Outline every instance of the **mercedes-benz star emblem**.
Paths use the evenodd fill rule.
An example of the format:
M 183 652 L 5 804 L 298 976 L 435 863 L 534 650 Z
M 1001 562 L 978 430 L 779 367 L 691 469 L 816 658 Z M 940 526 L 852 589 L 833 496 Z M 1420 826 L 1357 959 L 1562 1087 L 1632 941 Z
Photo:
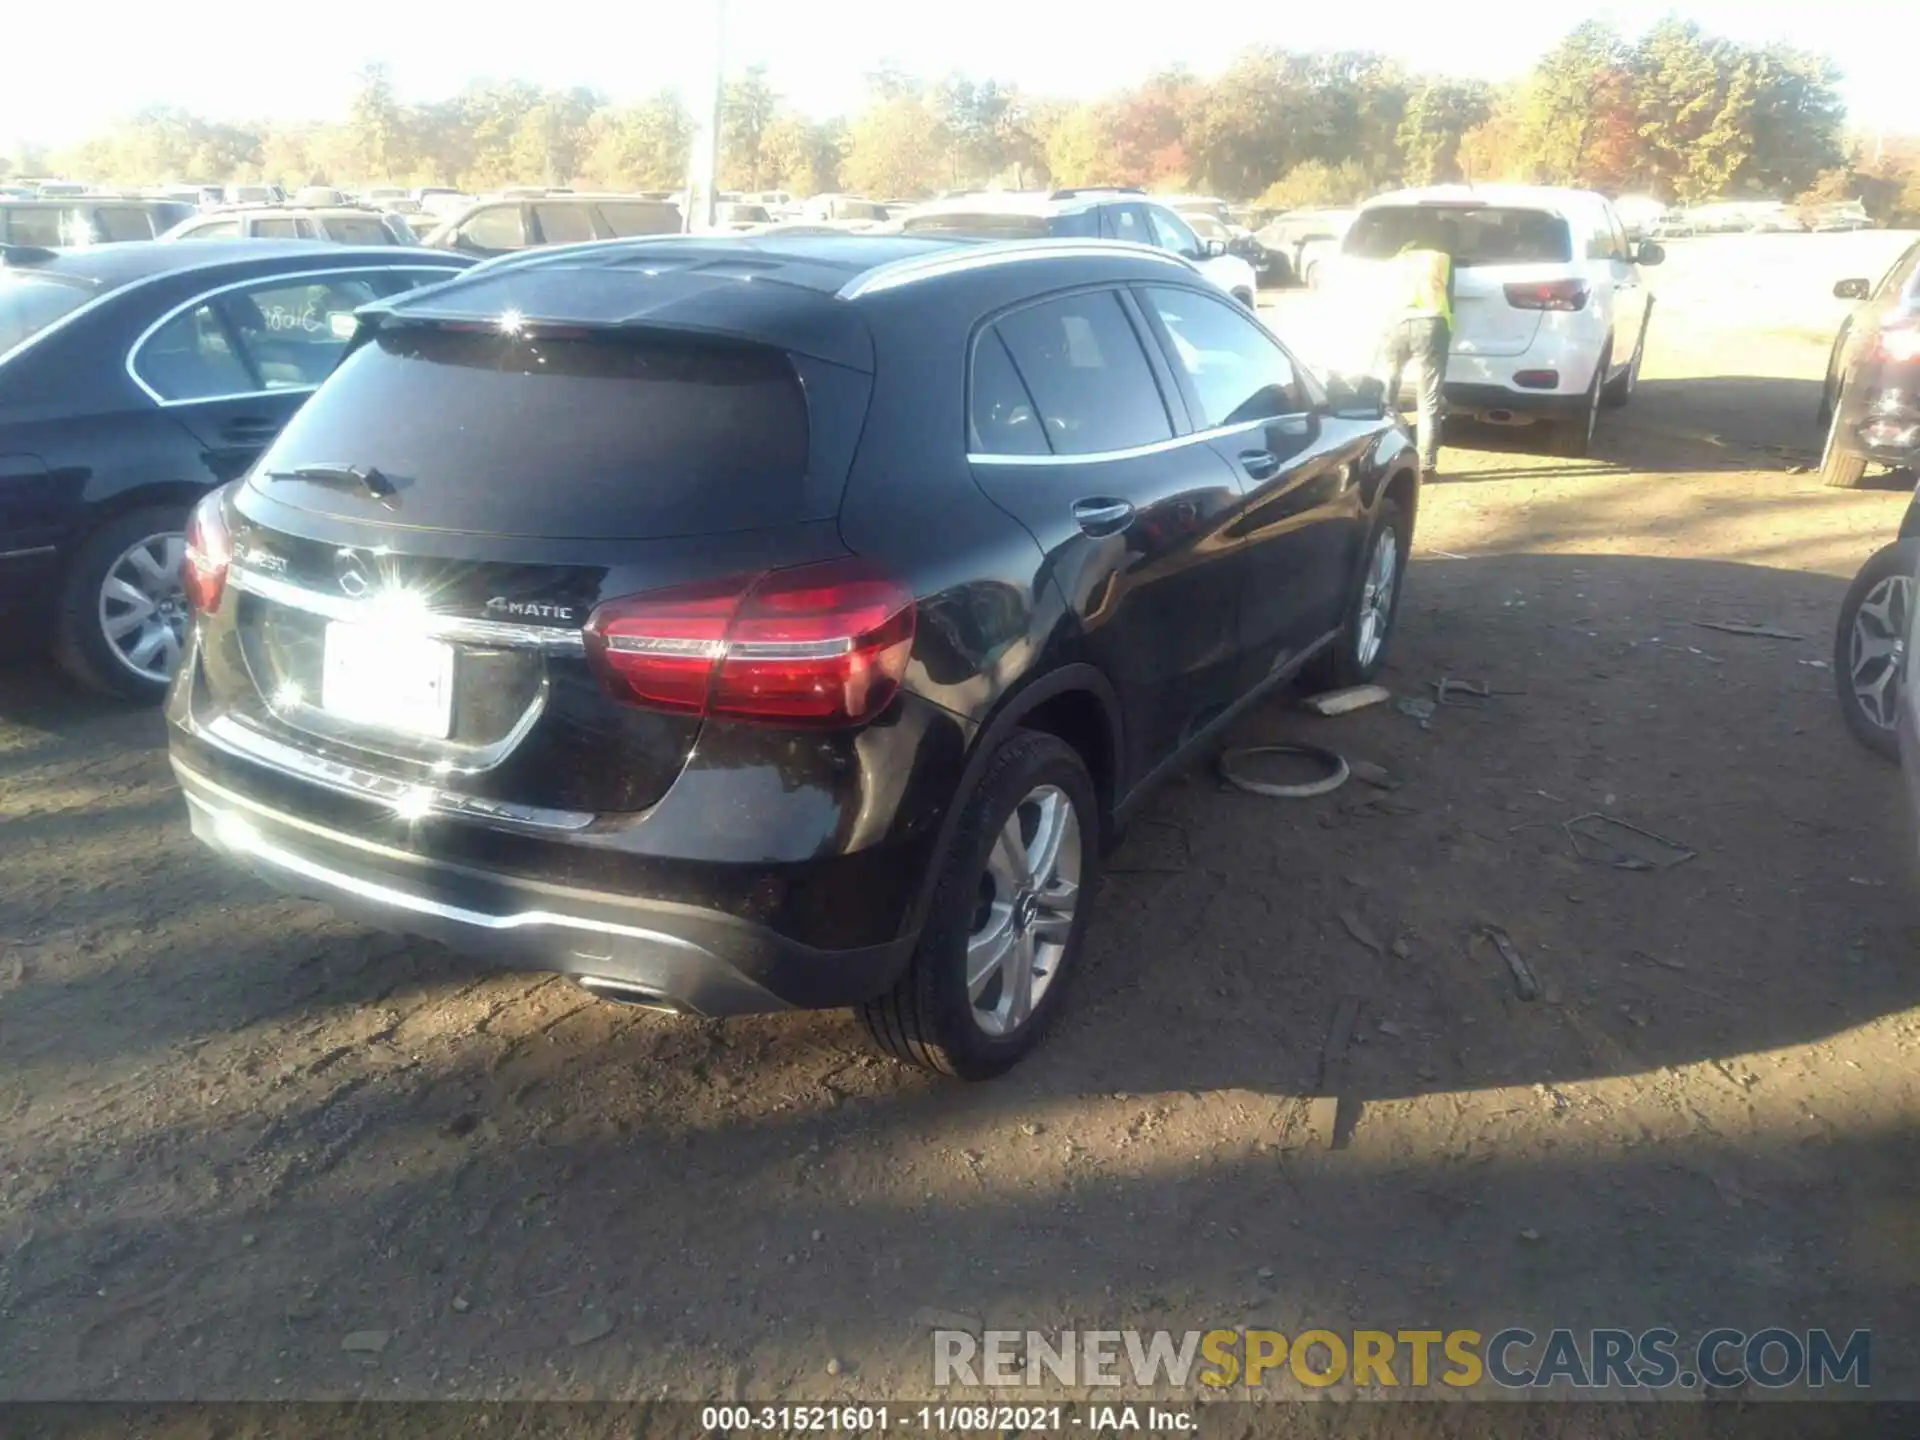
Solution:
M 367 595 L 372 588 L 372 579 L 361 556 L 352 549 L 343 548 L 336 552 L 335 561 L 336 576 L 342 592 L 350 598 L 359 599 Z

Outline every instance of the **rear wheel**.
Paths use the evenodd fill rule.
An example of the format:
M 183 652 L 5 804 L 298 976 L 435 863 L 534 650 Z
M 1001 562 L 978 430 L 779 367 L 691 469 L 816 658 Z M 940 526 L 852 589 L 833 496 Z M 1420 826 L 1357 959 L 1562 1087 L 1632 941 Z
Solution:
M 1601 355 L 1580 410 L 1576 415 L 1555 423 L 1553 440 L 1556 453 L 1572 458 L 1584 458 L 1590 454 L 1603 392 L 1603 381 L 1610 364 L 1610 345 Z
M 1843 717 L 1855 738 L 1873 752 L 1897 763 L 1899 756 L 1896 727 L 1903 691 L 1904 652 L 1913 610 L 1915 570 L 1920 564 L 1920 539 L 1888 544 L 1872 556 L 1857 575 L 1844 600 L 1837 623 L 1832 668 Z
M 130 700 L 152 703 L 162 698 L 185 641 L 188 613 L 181 576 L 186 508 L 156 505 L 114 517 L 83 541 L 61 584 L 56 619 L 54 654 L 67 673 L 91 688 Z
M 1867 465 L 1866 459 L 1848 450 L 1841 438 L 1841 424 L 1838 400 L 1829 419 L 1820 465 L 1821 483 L 1828 488 L 1854 489 L 1859 488 L 1864 478 Z
M 860 1008 L 863 1023 L 881 1049 L 910 1065 L 969 1080 L 986 1080 L 1007 1070 L 1039 1042 L 1058 1012 L 1080 950 L 1099 869 L 1100 833 L 1094 787 L 1079 754 L 1057 737 L 1021 730 L 1000 747 L 965 807 L 910 966 L 891 992 Z

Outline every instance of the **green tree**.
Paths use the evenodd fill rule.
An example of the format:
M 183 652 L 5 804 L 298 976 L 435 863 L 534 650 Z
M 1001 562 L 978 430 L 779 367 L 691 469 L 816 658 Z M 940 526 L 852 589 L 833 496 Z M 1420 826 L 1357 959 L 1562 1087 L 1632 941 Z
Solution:
M 1303 162 L 1260 194 L 1255 203 L 1258 208 L 1281 210 L 1349 205 L 1364 199 L 1375 188 L 1359 161 L 1348 160 L 1335 167 L 1314 159 Z
M 366 65 L 358 74 L 346 117 L 347 152 L 354 168 L 350 178 L 363 181 L 383 180 L 408 174 L 412 169 L 411 137 L 407 114 L 397 98 L 388 66 L 377 62 Z
M 1671 18 L 1658 22 L 1633 49 L 1631 64 L 1642 169 L 1655 191 L 1689 203 L 1721 195 L 1751 153 L 1750 113 L 1755 93 L 1751 69 L 1731 44 L 1704 35 L 1697 25 Z
M 778 117 L 778 96 L 766 80 L 765 66 L 753 66 L 724 85 L 721 106 L 721 150 L 718 183 L 722 188 L 761 189 L 769 179 L 762 152 L 765 134 Z
M 761 143 L 762 174 L 767 185 L 776 185 L 798 195 L 830 192 L 839 189 L 840 147 L 845 131 L 836 122 L 817 123 L 791 113 L 777 117 L 763 135 Z
M 1749 188 L 1771 194 L 1792 194 L 1814 184 L 1821 175 L 1843 164 L 1846 158 L 1841 136 L 1845 110 L 1838 93 L 1838 73 L 1830 61 L 1782 46 L 1770 46 L 1749 55 L 1755 87 L 1749 121 L 1753 147 L 1740 181 Z
M 1590 20 L 1579 25 L 1535 65 L 1526 83 L 1520 117 L 1521 163 L 1538 182 L 1562 185 L 1588 184 L 1592 153 L 1605 132 L 1610 112 L 1607 102 L 1621 93 L 1628 67 L 1628 52 L 1617 32 L 1604 21 Z
M 1469 132 L 1488 121 L 1493 109 L 1492 88 L 1482 82 L 1435 79 L 1423 82 L 1410 94 L 1396 138 L 1402 154 L 1401 174 L 1406 184 L 1417 185 L 1458 182 L 1466 177 L 1461 159 L 1462 143 Z
M 573 179 L 585 155 L 589 122 L 602 105 L 600 97 L 590 90 L 577 87 L 571 90 L 546 92 L 520 116 L 511 145 L 512 168 L 516 178 L 552 186 L 566 185 Z
M 648 100 L 630 107 L 600 109 L 589 123 L 579 177 L 599 189 L 677 189 L 686 179 L 694 121 L 675 93 L 666 90 Z
M 862 193 L 882 197 L 922 195 L 941 188 L 949 146 L 946 128 L 937 112 L 919 96 L 902 94 L 877 100 L 860 113 L 849 128 L 843 173 L 847 184 Z

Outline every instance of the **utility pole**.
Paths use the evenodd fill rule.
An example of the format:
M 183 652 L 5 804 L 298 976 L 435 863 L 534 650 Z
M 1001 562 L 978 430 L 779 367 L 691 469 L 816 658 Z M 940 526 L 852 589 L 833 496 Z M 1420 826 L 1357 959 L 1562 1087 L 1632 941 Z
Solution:
M 692 148 L 686 210 L 683 223 L 686 230 L 700 232 L 712 230 L 714 224 L 724 85 L 724 49 L 727 0 L 710 0 L 714 13 L 714 34 L 711 64 L 704 78 L 704 87 L 695 98 L 696 131 Z

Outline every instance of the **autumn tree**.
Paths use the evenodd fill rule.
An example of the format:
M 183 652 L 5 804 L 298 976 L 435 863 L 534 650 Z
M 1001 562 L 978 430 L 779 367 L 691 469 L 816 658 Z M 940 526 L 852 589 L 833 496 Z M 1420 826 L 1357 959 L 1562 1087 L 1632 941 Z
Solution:
M 1482 82 L 1433 79 L 1420 83 L 1409 96 L 1396 137 L 1402 156 L 1401 175 L 1407 185 L 1459 182 L 1465 174 L 1461 159 L 1462 144 L 1468 133 L 1488 120 L 1492 112 L 1492 90 Z
M 759 189 L 772 179 L 763 154 L 766 131 L 777 121 L 780 98 L 767 81 L 765 67 L 756 65 L 724 83 L 721 102 L 721 145 L 719 183 L 722 188 Z
M 690 115 L 675 93 L 666 91 L 636 105 L 600 110 L 589 124 L 580 177 L 597 188 L 623 190 L 674 189 L 685 183 L 694 124 Z
M 925 98 L 917 94 L 896 94 L 891 98 L 878 98 L 856 117 L 849 128 L 843 173 L 847 184 L 857 191 L 878 197 L 914 196 L 938 189 L 946 168 L 949 140 L 943 120 Z

